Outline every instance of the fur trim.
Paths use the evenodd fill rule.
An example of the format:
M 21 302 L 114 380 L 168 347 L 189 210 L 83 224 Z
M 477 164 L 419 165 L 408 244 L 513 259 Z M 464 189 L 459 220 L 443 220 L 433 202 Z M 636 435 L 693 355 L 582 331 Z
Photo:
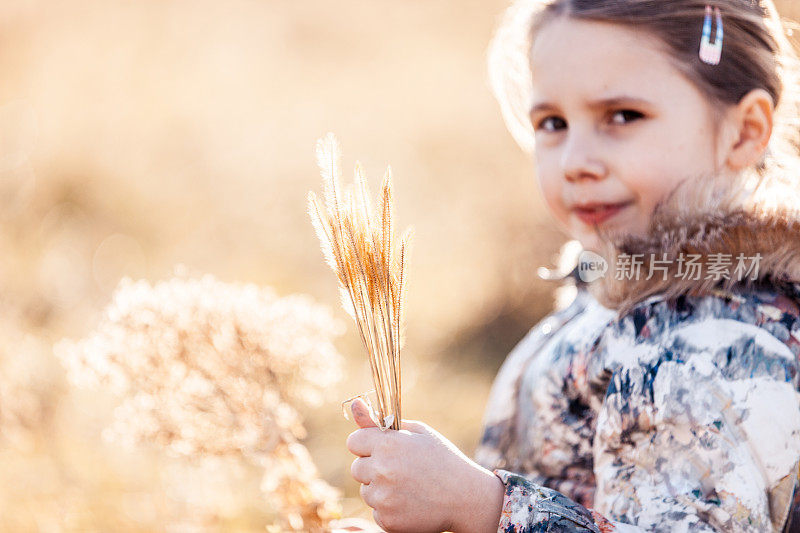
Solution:
M 763 284 L 778 285 L 800 283 L 800 206 L 791 199 L 784 198 L 769 207 L 763 200 L 756 200 L 751 188 L 733 187 L 721 177 L 684 182 L 654 210 L 649 230 L 643 235 L 626 235 L 601 232 L 607 247 L 599 253 L 610 265 L 604 276 L 587 284 L 587 288 L 601 304 L 622 314 L 649 297 L 659 294 L 672 298 L 682 295 L 700 295 L 723 292 L 728 293 Z M 679 257 L 687 258 L 690 254 L 701 254 L 702 270 L 697 280 L 679 272 Z M 639 276 L 618 276 L 616 271 L 621 259 L 641 253 Z M 713 254 L 723 254 L 730 278 L 715 279 L 707 269 Z M 745 267 L 756 265 L 755 271 L 734 273 L 739 255 L 745 259 Z M 666 268 L 666 274 L 656 269 L 650 280 L 646 279 L 653 261 Z

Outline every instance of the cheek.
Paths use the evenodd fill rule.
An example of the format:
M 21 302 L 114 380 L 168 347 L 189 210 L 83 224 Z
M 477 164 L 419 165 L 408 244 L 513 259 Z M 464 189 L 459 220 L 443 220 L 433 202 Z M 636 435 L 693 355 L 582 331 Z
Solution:
M 670 146 L 666 141 L 676 142 L 675 139 L 663 139 L 663 144 L 656 141 L 648 142 L 647 146 L 637 147 L 636 152 L 631 152 L 622 160 L 627 162 L 622 165 L 620 175 L 626 186 L 637 198 L 644 211 L 651 211 L 654 206 L 671 192 L 683 179 L 694 174 L 700 167 L 700 159 L 696 151 L 689 146 L 681 146 L 681 142 Z
M 641 138 L 644 144 L 629 147 L 637 151 L 639 155 L 629 154 L 641 171 L 649 176 L 648 185 L 657 190 L 670 190 L 684 178 L 707 172 L 713 169 L 714 150 L 711 131 L 696 116 L 701 111 L 691 112 L 687 111 L 683 114 L 677 115 L 653 128 L 648 131 L 648 135 Z
M 537 173 L 537 180 L 540 191 L 547 207 L 551 215 L 561 222 L 566 222 L 566 210 L 563 203 L 562 188 L 562 181 L 551 172 L 548 172 L 540 167 L 540 169 Z

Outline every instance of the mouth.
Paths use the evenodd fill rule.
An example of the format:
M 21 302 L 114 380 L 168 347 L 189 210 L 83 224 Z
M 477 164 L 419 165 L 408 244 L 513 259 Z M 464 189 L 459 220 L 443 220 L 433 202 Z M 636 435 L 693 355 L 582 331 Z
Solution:
M 632 203 L 631 201 L 616 203 L 591 203 L 573 206 L 573 211 L 579 219 L 588 225 L 596 225 L 604 222 L 617 214 Z

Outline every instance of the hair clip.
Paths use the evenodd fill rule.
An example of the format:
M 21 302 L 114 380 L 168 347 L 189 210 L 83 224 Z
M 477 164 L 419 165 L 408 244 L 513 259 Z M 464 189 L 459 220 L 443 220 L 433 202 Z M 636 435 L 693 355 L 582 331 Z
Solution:
M 716 30 L 715 41 L 712 45 L 710 42 L 711 28 L 711 15 L 712 11 L 711 6 L 707 4 L 705 8 L 705 15 L 701 42 L 699 50 L 699 56 L 702 61 L 708 64 L 717 65 L 720 61 L 722 49 L 723 33 L 722 17 L 719 8 L 715 6 L 714 10 L 716 14 Z

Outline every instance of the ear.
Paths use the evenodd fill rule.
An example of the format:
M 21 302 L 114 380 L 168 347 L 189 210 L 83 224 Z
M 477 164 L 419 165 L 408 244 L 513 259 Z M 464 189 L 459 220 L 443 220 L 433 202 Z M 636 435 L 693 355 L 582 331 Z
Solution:
M 732 127 L 736 132 L 733 136 L 733 142 L 730 146 L 726 165 L 732 170 L 738 171 L 755 165 L 760 161 L 766 150 L 772 133 L 774 106 L 772 98 L 764 89 L 759 88 L 752 90 L 742 97 L 731 113 Z

